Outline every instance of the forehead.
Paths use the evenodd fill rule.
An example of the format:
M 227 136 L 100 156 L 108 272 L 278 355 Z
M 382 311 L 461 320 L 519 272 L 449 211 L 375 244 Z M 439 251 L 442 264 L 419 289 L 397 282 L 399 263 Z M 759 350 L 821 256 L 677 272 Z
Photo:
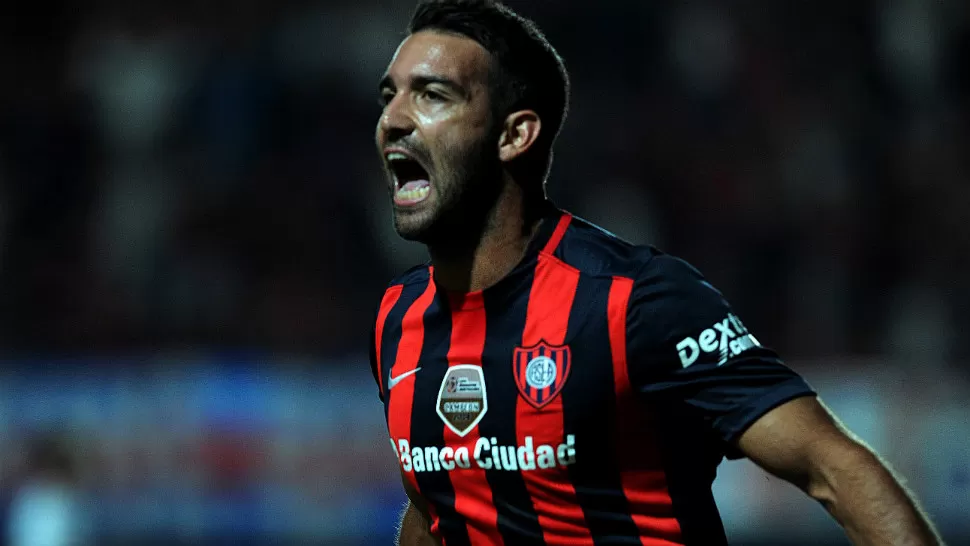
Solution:
M 411 35 L 402 42 L 391 61 L 387 75 L 398 84 L 416 76 L 435 76 L 449 79 L 464 87 L 487 83 L 488 70 L 490 59 L 488 51 L 475 41 L 464 36 L 436 31 L 422 31 Z

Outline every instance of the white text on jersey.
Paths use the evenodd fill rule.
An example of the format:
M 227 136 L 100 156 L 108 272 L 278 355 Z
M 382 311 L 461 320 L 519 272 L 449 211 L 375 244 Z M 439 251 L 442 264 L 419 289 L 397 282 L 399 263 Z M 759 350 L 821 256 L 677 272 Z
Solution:
M 531 471 L 538 469 L 563 468 L 576 462 L 575 436 L 570 434 L 565 436 L 565 442 L 556 445 L 542 444 L 534 446 L 533 436 L 526 436 L 521 446 L 508 446 L 498 445 L 496 438 L 479 438 L 473 446 L 442 446 L 410 446 L 408 440 L 400 439 L 396 444 L 392 438 L 391 443 L 405 472 L 420 472 L 453 471 L 457 469 L 479 468 L 484 470 Z
M 682 366 L 685 368 L 696 362 L 702 353 L 719 353 L 718 366 L 723 365 L 728 359 L 754 347 L 761 346 L 758 341 L 735 315 L 729 313 L 726 318 L 701 332 L 697 339 L 689 336 L 680 341 L 676 347 Z

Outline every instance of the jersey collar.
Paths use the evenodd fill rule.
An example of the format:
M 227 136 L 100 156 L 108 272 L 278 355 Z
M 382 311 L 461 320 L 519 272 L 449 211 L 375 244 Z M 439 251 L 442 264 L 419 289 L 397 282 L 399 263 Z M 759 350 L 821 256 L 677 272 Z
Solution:
M 484 293 L 497 296 L 513 291 L 532 271 L 535 267 L 540 254 L 554 252 L 563 236 L 567 223 L 566 218 L 572 218 L 569 214 L 559 209 L 551 201 L 547 200 L 542 203 L 540 223 L 535 234 L 530 242 L 522 259 L 509 273 L 494 285 L 481 291 L 464 294 L 458 293 L 442 293 L 449 301 L 453 310 L 470 310 L 479 308 L 484 305 Z

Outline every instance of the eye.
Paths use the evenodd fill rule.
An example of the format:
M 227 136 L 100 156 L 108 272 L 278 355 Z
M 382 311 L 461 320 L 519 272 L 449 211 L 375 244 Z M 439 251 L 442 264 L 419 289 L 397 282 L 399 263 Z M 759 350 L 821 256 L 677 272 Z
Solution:
M 429 101 L 434 102 L 441 102 L 446 100 L 445 96 L 433 90 L 425 90 L 422 94 L 422 98 Z
M 393 99 L 395 95 L 395 91 L 389 89 L 382 90 L 378 99 L 378 104 L 382 107 L 386 107 Z

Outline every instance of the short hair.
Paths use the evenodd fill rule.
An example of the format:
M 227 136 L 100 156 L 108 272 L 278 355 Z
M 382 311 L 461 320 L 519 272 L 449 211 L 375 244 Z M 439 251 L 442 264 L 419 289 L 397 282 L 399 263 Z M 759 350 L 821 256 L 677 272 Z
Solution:
M 424 0 L 418 4 L 408 27 L 408 34 L 429 30 L 461 35 L 474 40 L 490 53 L 493 60 L 490 81 L 493 114 L 502 119 L 511 112 L 521 109 L 531 109 L 537 113 L 543 124 L 534 148 L 522 156 L 521 166 L 530 177 L 535 176 L 542 185 L 548 176 L 552 160 L 552 147 L 564 123 L 568 109 L 570 90 L 569 76 L 562 59 L 533 21 L 521 16 L 500 2 L 493 0 Z

